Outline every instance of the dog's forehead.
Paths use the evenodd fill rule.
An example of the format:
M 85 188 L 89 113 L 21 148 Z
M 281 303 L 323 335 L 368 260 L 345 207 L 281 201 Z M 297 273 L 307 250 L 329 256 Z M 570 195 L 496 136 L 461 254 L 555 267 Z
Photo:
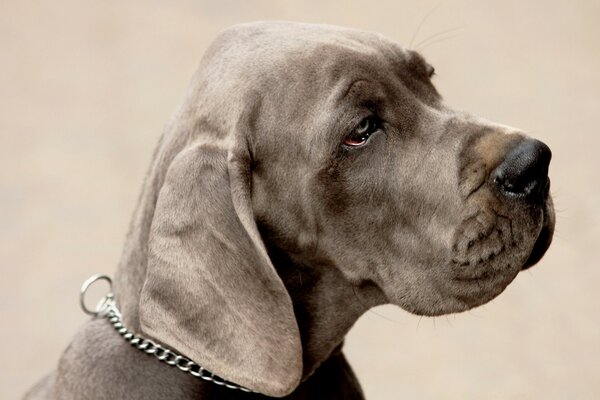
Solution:
M 373 48 L 383 45 L 396 45 L 396 43 L 379 33 L 372 32 L 326 24 L 315 24 L 288 22 L 259 22 L 246 24 L 236 25 L 223 32 L 226 38 L 233 41 L 244 40 L 243 45 L 258 51 L 257 46 L 266 46 L 265 50 L 272 51 L 294 52 L 301 48 L 307 48 L 318 47 L 329 44 L 342 44 L 348 47 L 357 50 L 369 47 Z
M 227 60 L 227 68 L 233 73 L 271 78 L 285 73 L 289 79 L 293 71 L 314 76 L 333 70 L 339 74 L 344 73 L 345 68 L 356 68 L 360 66 L 372 70 L 389 63 L 402 64 L 412 56 L 412 52 L 405 50 L 395 42 L 380 34 L 332 25 L 285 22 L 260 22 L 233 26 L 222 33 L 213 44 L 213 62 L 223 65 L 222 60 Z

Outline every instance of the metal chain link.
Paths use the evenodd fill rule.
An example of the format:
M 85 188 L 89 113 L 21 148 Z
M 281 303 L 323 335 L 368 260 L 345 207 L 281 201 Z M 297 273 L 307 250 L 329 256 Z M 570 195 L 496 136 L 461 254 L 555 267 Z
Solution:
M 131 332 L 123 325 L 120 312 L 117 307 L 112 290 L 112 281 L 107 275 L 94 275 L 84 282 L 81 289 L 80 298 L 80 302 L 83 309 L 86 313 L 97 317 L 106 318 L 120 335 L 134 347 L 148 354 L 153 355 L 159 360 L 193 376 L 226 388 L 239 390 L 250 393 L 254 391 L 226 380 L 214 374 L 188 358 L 151 340 L 135 334 Z M 106 280 L 111 287 L 109 292 L 98 304 L 94 311 L 88 309 L 84 302 L 84 296 L 90 285 L 99 280 Z

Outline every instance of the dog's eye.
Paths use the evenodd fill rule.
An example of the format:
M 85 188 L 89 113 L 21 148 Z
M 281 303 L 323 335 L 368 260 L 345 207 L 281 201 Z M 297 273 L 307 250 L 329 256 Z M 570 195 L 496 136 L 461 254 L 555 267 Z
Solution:
M 379 129 L 379 125 L 378 120 L 373 116 L 362 119 L 358 125 L 353 131 L 352 133 L 345 138 L 344 143 L 345 145 L 355 147 L 364 145 L 367 142 L 371 135 Z

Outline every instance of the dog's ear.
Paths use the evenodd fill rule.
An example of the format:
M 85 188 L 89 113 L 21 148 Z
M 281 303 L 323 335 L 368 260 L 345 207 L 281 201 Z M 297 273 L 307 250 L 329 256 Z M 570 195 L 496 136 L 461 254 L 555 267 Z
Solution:
M 149 237 L 147 274 L 140 301 L 140 320 L 142 331 L 158 341 L 174 348 L 212 372 L 225 379 L 270 396 L 281 397 L 293 391 L 299 383 L 302 375 L 302 354 L 300 337 L 290 297 L 269 258 L 253 217 L 250 196 L 250 158 L 246 146 L 229 144 L 233 139 L 188 145 L 171 162 L 158 197 Z

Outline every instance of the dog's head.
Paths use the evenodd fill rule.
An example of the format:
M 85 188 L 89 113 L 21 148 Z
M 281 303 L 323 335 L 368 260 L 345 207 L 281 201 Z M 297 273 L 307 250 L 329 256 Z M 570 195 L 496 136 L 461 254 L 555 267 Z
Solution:
M 446 107 L 432 82 L 433 68 L 418 53 L 404 49 L 379 35 L 335 27 L 282 23 L 244 25 L 224 32 L 206 54 L 181 111 L 160 145 L 156 163 L 168 166 L 156 204 L 149 242 L 148 271 L 140 305 L 141 324 L 145 332 L 175 347 L 229 379 L 271 395 L 285 395 L 297 385 L 302 369 L 300 342 L 292 302 L 268 255 L 270 247 L 286 253 L 295 263 L 338 269 L 346 280 L 357 287 L 366 283 L 377 285 L 388 301 L 416 314 L 431 315 L 460 312 L 489 301 L 503 291 L 521 270 L 538 262 L 550 244 L 555 221 L 547 176 L 551 153 L 547 146 L 518 130 L 479 119 Z

